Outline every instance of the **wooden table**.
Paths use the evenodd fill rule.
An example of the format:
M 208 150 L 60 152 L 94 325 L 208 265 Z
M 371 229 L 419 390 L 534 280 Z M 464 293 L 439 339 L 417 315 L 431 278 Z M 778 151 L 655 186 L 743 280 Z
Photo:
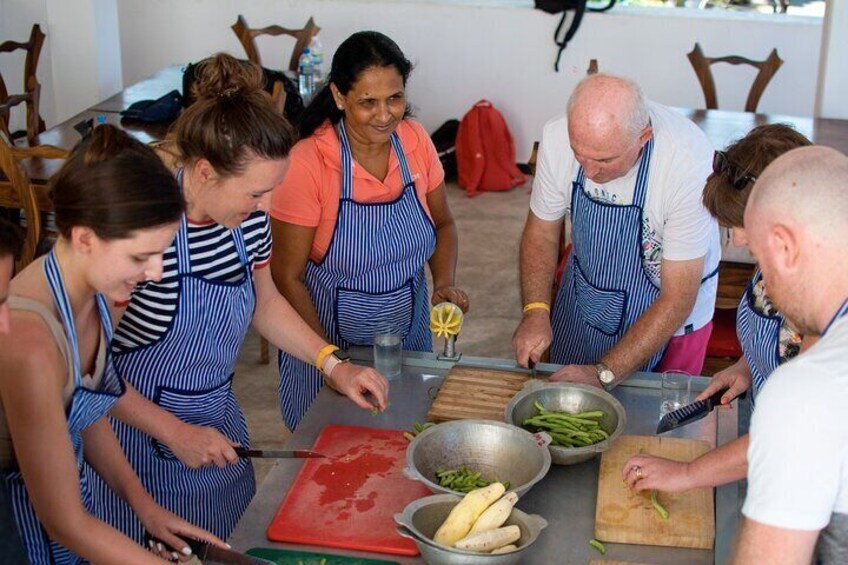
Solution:
M 182 91 L 182 79 L 185 65 L 173 65 L 162 69 L 152 76 L 145 79 L 93 106 L 89 110 L 100 112 L 120 112 L 127 109 L 130 105 L 143 100 L 154 100 L 173 90 Z

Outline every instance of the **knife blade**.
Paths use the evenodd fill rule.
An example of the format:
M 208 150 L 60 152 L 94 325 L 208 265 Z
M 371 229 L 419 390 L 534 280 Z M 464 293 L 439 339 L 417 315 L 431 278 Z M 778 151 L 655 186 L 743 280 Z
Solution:
M 658 434 L 673 430 L 699 420 L 703 418 L 717 406 L 720 405 L 721 398 L 728 389 L 723 389 L 718 391 L 706 399 L 689 404 L 671 412 L 665 415 L 660 419 L 656 432 Z
M 253 557 L 231 550 L 222 548 L 204 541 L 187 538 L 183 540 L 189 545 L 193 553 L 200 561 L 206 565 L 273 565 L 273 562 L 263 559 Z M 145 532 L 144 538 L 147 545 L 150 541 L 154 544 L 159 543 L 166 547 L 170 551 L 174 549 L 146 532 Z
M 309 450 L 279 450 L 257 449 L 248 449 L 239 447 L 234 449 L 238 456 L 242 458 L 324 458 L 326 455 Z
M 537 376 L 536 363 L 531 359 L 528 358 L 528 366 L 531 372 L 531 378 L 536 380 Z

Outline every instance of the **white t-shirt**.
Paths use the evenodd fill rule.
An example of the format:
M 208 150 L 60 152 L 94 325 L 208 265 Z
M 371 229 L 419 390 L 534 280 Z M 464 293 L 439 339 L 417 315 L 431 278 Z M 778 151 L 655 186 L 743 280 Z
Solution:
M 832 514 L 848 514 L 848 373 L 848 317 L 844 317 L 834 323 L 826 335 L 806 352 L 778 368 L 771 376 L 759 394 L 750 429 L 750 443 L 748 451 L 748 493 L 742 511 L 747 518 L 775 527 L 798 530 L 819 530 L 831 523 Z M 842 544 L 846 544 L 846 532 L 842 532 Z
M 713 148 L 703 132 L 692 122 L 674 110 L 650 101 L 648 106 L 654 137 L 654 147 L 651 159 L 642 230 L 645 270 L 659 287 L 662 259 L 681 261 L 705 257 L 704 277 L 716 269 L 720 256 L 718 224 L 702 204 L 702 193 L 711 169 Z M 574 157 L 568 137 L 567 118 L 564 114 L 549 121 L 544 128 L 530 204 L 531 211 L 542 220 L 556 221 L 570 213 L 572 185 L 580 166 Z M 623 205 L 632 204 L 638 163 L 623 177 L 601 185 L 586 179 L 585 190 L 595 200 Z M 687 325 L 697 330 L 712 320 L 717 286 L 717 276 L 701 285 L 693 312 L 675 335 L 681 335 Z

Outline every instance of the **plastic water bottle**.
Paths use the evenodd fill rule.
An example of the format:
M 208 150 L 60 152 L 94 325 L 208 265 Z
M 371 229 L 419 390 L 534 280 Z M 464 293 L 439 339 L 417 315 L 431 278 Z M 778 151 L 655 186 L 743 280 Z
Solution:
M 318 84 L 322 82 L 324 77 L 323 66 L 324 54 L 322 45 L 317 35 L 312 38 L 309 47 L 312 56 L 312 60 L 314 83 Z
M 314 83 L 312 55 L 309 48 L 305 48 L 302 53 L 299 59 L 298 75 L 299 81 L 299 91 L 302 98 L 306 101 L 311 97 L 313 91 Z

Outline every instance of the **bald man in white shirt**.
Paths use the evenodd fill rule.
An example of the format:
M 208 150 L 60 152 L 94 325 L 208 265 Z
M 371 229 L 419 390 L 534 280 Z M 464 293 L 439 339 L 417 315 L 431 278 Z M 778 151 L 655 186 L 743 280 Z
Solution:
M 848 237 L 848 157 L 833 149 L 816 146 L 796 149 L 775 160 L 758 179 L 747 203 L 744 223 L 750 249 L 757 258 L 773 304 L 805 335 L 820 335 L 820 340 L 802 355 L 777 368 L 760 394 L 751 424 L 748 457 L 748 494 L 742 510 L 745 517 L 733 562 L 741 564 L 776 563 L 806 565 L 815 557 L 823 564 L 848 564 L 848 357 L 848 262 L 844 259 Z

